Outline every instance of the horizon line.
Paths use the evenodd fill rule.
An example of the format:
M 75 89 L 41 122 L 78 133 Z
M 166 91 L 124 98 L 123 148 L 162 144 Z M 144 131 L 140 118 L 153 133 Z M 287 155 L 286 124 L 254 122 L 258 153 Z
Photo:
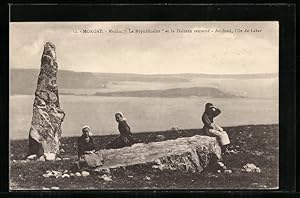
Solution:
M 123 72 L 103 72 L 95 71 L 97 72 L 87 71 L 78 71 L 65 69 L 57 70 L 59 71 L 66 71 L 78 73 L 91 73 L 108 74 L 126 74 L 143 75 L 213 75 L 217 76 L 228 75 L 264 75 L 279 74 L 278 72 L 262 73 L 227 73 L 223 74 L 211 73 L 189 73 L 191 72 L 183 73 L 141 73 Z M 10 70 L 39 70 L 41 69 L 33 68 L 10 68 Z

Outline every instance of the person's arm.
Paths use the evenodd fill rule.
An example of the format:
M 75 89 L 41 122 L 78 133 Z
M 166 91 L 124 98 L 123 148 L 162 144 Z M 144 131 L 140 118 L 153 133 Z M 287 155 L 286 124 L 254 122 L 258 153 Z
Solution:
M 82 145 L 80 138 L 78 138 L 77 145 L 78 157 L 79 157 L 83 154 L 83 150 Z
M 90 141 L 91 147 L 90 148 L 92 152 L 95 152 L 96 149 L 95 148 L 94 142 L 92 137 L 90 137 Z
M 219 115 L 220 113 L 221 115 L 221 112 L 219 108 L 213 107 L 211 108 L 212 114 L 214 117 L 215 117 Z
M 216 124 L 214 124 L 215 128 L 220 131 L 224 131 L 222 130 L 224 129 Z
M 213 107 L 212 109 L 214 117 L 218 116 L 221 112 L 219 108 Z M 223 131 L 223 128 L 214 123 L 213 124 L 213 128 L 219 130 L 219 131 Z
M 212 127 L 213 122 L 211 121 L 206 113 L 204 113 L 204 116 L 203 114 L 202 119 L 204 126 L 208 127 L 212 129 L 213 129 L 213 125 Z

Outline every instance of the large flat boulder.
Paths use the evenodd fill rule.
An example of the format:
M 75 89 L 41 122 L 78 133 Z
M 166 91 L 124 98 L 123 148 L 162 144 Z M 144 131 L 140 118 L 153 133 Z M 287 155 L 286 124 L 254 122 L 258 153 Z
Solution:
M 209 165 L 212 160 L 221 159 L 221 149 L 216 139 L 212 137 L 196 135 L 197 136 L 180 138 L 174 140 L 170 140 L 145 144 L 141 143 L 135 144 L 130 147 L 126 147 L 118 149 L 101 150 L 97 152 L 99 158 L 103 157 L 104 165 L 93 170 L 100 171 L 103 169 L 111 168 L 128 167 L 126 166 L 149 164 L 156 168 L 163 170 L 175 170 L 196 172 L 200 172 Z

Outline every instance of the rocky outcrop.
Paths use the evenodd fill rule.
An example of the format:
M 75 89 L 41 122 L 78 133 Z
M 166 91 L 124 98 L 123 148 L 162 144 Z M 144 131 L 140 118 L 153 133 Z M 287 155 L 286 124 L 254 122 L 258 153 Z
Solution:
M 53 43 L 47 42 L 44 47 L 44 50 L 42 55 L 41 62 L 40 72 L 38 77 L 37 86 L 35 93 L 35 97 L 33 105 L 33 113 L 30 131 L 29 132 L 29 154 L 36 154 L 38 157 L 44 154 L 46 159 L 53 159 L 53 155 L 59 154 L 60 140 L 62 131 L 61 130 L 61 125 L 64 119 L 65 115 L 64 111 L 60 108 L 57 83 L 57 73 L 58 65 L 56 61 L 56 57 L 55 46 Z
M 153 168 L 157 168 L 163 170 L 175 170 L 196 172 L 200 172 L 209 165 L 209 163 L 221 158 L 221 149 L 215 138 L 206 136 L 202 136 L 196 135 L 197 136 L 180 138 L 174 140 L 170 140 L 145 144 L 141 143 L 135 144 L 130 147 L 126 147 L 118 149 L 101 150 L 97 152 L 98 157 L 103 159 L 104 165 L 93 170 L 98 171 L 113 168 L 125 167 L 135 165 L 151 165 Z

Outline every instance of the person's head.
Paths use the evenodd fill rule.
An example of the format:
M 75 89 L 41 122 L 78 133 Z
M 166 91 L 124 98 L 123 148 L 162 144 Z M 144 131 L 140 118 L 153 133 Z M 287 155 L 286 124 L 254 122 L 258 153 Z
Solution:
M 123 120 L 124 118 L 124 116 L 122 112 L 118 112 L 116 113 L 115 114 L 115 118 L 117 122 L 119 122 Z
M 211 103 L 206 103 L 205 105 L 205 109 L 208 109 L 214 105 Z
M 86 126 L 82 127 L 82 135 L 85 137 L 89 137 L 91 134 L 91 130 L 89 126 Z
M 210 110 L 214 107 L 212 103 L 206 103 L 205 106 L 205 111 L 208 113 L 212 111 Z
M 205 112 L 213 116 L 217 116 L 219 114 L 216 107 L 211 103 L 206 103 L 205 106 Z

